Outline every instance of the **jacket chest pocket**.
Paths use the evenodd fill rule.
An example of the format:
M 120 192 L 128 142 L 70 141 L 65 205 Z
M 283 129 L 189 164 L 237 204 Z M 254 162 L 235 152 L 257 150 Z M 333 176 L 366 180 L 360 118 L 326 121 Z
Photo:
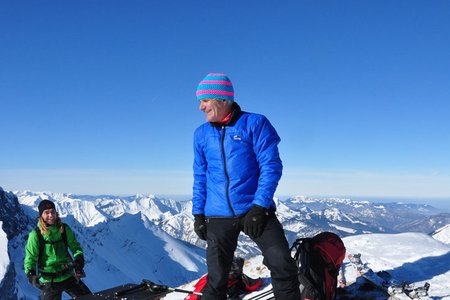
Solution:
M 253 145 L 252 141 L 250 137 L 247 133 L 240 131 L 233 131 L 227 133 L 225 139 L 225 144 L 226 149 L 230 148 L 230 151 L 253 151 Z

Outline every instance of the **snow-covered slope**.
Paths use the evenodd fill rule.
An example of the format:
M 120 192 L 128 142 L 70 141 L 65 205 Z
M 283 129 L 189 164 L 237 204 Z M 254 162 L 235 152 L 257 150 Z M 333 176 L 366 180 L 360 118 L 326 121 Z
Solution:
M 421 233 L 403 233 L 401 234 L 375 234 L 347 237 L 343 239 L 347 249 L 347 253 L 361 253 L 362 260 L 367 263 L 369 267 L 376 271 L 387 270 L 398 280 L 416 284 L 417 286 L 422 285 L 426 282 L 431 283 L 430 296 L 437 297 L 449 296 L 450 280 L 450 246 L 444 244 L 435 240 L 429 236 Z M 351 277 L 346 279 L 352 281 Z
M 432 235 L 433 238 L 442 242 L 446 244 L 450 245 L 450 224 L 447 224 L 447 225 L 435 231 Z
M 0 288 L 0 292 L 6 291 L 14 297 L 33 298 L 37 296 L 37 290 L 28 284 L 22 269 L 26 234 L 36 226 L 37 207 L 42 198 L 54 201 L 63 221 L 70 225 L 84 248 L 86 259 L 86 281 L 92 290 L 96 291 L 127 282 L 139 283 L 143 278 L 159 283 L 175 286 L 197 279 L 206 272 L 204 242 L 199 240 L 193 230 L 193 218 L 191 214 L 192 203 L 159 198 L 152 195 L 138 195 L 126 197 L 104 195 L 100 196 L 79 195 L 37 192 L 5 192 L 0 189 L 0 221 L 3 221 L 3 229 L 8 239 L 9 266 Z M 298 237 L 311 236 L 322 231 L 331 231 L 343 236 L 357 235 L 363 237 L 362 233 L 398 233 L 398 225 L 414 222 L 422 224 L 419 228 L 424 232 L 428 233 L 438 229 L 437 225 L 445 223 L 450 214 L 439 214 L 438 210 L 426 205 L 411 205 L 399 203 L 383 204 L 376 204 L 365 201 L 354 201 L 349 199 L 329 198 L 321 199 L 297 196 L 283 201 L 276 199 L 278 216 L 284 227 L 290 244 Z M 259 251 L 254 242 L 242 234 L 235 254 L 249 260 L 247 266 L 252 274 L 265 277 L 266 284 L 270 281 Z
M 1 284 L 1 279 L 3 279 L 6 273 L 9 262 L 8 245 L 8 241 L 6 233 L 4 232 L 2 228 L 3 223 L 4 222 L 0 221 L 0 282 Z
M 21 219 L 21 233 L 5 244 L 9 246 L 5 258 L 10 255 L 13 268 L 9 273 L 8 281 L 9 285 L 8 290 L 12 297 L 23 297 L 27 299 L 38 299 L 38 290 L 29 285 L 23 271 L 24 248 L 27 234 L 36 226 L 37 216 L 37 206 L 42 199 L 49 199 L 55 202 L 57 210 L 62 218 L 73 230 L 77 238 L 83 247 L 86 261 L 86 275 L 85 282 L 95 291 L 126 283 L 140 282 L 144 278 L 157 282 L 175 286 L 194 279 L 206 272 L 206 267 L 204 249 L 196 247 L 169 235 L 157 225 L 165 218 L 169 218 L 173 211 L 180 209 L 179 205 L 170 201 L 160 200 L 151 196 L 130 197 L 126 199 L 115 197 L 113 201 L 107 197 L 100 198 L 88 196 L 82 197 L 66 194 L 42 193 L 34 193 L 28 192 L 18 193 L 18 200 L 13 193 L 5 194 L 2 190 L 7 207 L 18 207 L 8 211 L 0 209 L 0 215 L 12 216 Z M 10 226 L 16 223 L 15 219 L 9 219 Z
M 204 254 L 203 250 L 173 238 L 160 229 L 146 218 L 146 216 L 139 214 L 131 215 L 127 214 L 107 223 L 91 228 L 86 232 L 86 236 L 95 236 L 95 238 L 85 238 L 86 254 L 89 259 L 86 269 L 88 275 L 87 282 L 98 289 L 104 288 L 127 282 L 139 282 L 144 278 L 160 283 L 169 284 L 179 284 L 197 277 L 199 273 L 206 273 Z M 105 269 L 110 271 L 105 273 Z
M 368 234 L 345 237 L 343 241 L 347 249 L 347 254 L 354 253 L 361 253 L 362 260 L 375 271 L 388 270 L 398 281 L 404 281 L 420 286 L 426 282 L 430 282 L 429 298 L 421 299 L 450 299 L 450 246 L 443 244 L 427 235 L 420 233 L 402 233 L 400 234 Z M 338 299 L 388 299 L 382 291 L 374 290 L 368 291 L 362 278 L 357 279 L 355 271 L 346 258 L 344 265 L 346 280 L 350 285 L 343 290 Z M 265 284 L 260 290 L 243 298 L 248 299 L 262 291 L 270 289 L 270 277 L 269 272 L 262 263 L 262 256 L 258 256 L 246 261 L 243 272 L 253 278 L 262 277 Z M 180 293 L 172 293 L 164 298 L 168 300 L 183 299 L 184 295 Z M 194 282 L 181 286 L 185 289 L 193 291 Z

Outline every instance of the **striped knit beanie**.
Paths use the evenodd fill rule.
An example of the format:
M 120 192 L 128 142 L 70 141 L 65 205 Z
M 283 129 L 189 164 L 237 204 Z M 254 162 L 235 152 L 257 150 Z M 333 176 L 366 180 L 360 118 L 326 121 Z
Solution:
M 206 98 L 215 99 L 221 99 L 230 101 L 234 101 L 234 91 L 232 83 L 230 79 L 225 74 L 219 73 L 210 73 L 199 83 L 196 94 L 198 101 Z

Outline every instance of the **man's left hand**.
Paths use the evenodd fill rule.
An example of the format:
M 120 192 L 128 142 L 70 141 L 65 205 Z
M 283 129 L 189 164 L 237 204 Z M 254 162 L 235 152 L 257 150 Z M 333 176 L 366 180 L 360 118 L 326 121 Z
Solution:
M 253 205 L 251 209 L 247 214 L 244 219 L 244 233 L 251 237 L 252 239 L 257 238 L 263 233 L 267 221 L 268 215 L 268 210 L 265 208 L 257 205 Z

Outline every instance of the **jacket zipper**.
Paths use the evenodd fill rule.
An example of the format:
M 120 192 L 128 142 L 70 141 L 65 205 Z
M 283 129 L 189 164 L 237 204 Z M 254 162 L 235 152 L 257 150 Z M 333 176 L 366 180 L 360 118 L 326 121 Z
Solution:
M 224 168 L 224 172 L 227 179 L 226 194 L 228 205 L 233 215 L 234 218 L 236 215 L 232 207 L 231 202 L 229 196 L 229 192 L 230 180 L 229 175 L 227 171 L 226 159 L 224 146 L 225 132 L 225 126 L 222 126 L 222 144 L 221 142 L 223 158 Z

